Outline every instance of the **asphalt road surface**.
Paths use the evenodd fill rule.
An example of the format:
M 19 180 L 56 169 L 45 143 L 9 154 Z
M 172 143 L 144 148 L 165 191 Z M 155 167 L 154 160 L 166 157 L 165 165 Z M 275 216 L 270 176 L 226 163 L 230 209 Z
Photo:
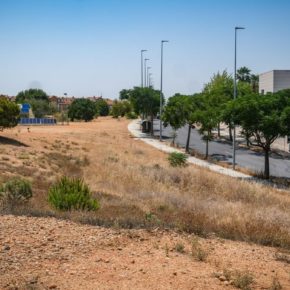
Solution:
M 263 153 L 255 152 L 244 148 L 238 147 L 236 151 L 236 163 L 238 166 L 250 169 L 253 172 L 264 172 L 264 157 Z M 282 157 L 281 154 L 272 153 L 270 159 L 270 172 L 271 176 L 286 177 L 290 178 L 290 157 Z M 224 162 L 232 163 L 232 146 L 226 142 L 216 140 L 218 141 L 211 141 L 209 144 L 209 155 L 214 158 Z M 192 129 L 191 134 L 190 144 L 190 148 L 200 153 L 205 154 L 205 143 L 196 129 Z M 177 136 L 176 141 L 181 147 L 185 147 L 187 136 L 188 131 L 188 127 L 186 126 L 177 131 Z M 162 136 L 166 139 L 172 139 L 172 130 L 169 125 L 167 128 L 163 128 Z M 154 135 L 159 136 L 159 120 L 154 120 Z

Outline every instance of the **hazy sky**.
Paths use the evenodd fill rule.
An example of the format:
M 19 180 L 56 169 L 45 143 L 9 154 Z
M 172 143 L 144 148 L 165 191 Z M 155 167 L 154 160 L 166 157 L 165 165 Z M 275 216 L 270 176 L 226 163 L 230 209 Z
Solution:
M 226 69 L 232 74 L 234 57 L 234 26 L 239 25 L 245 26 L 246 30 L 239 32 L 238 55 L 238 66 L 248 66 L 253 72 L 258 73 L 274 69 L 290 69 L 290 0 L 282 0 L 139 0 L 0 0 L 0 93 L 15 95 L 18 91 L 32 87 L 40 87 L 50 94 L 61 95 L 66 92 L 70 96 L 85 96 L 102 95 L 109 98 L 117 98 L 121 89 L 140 85 L 140 49 L 148 49 L 146 56 L 150 58 L 155 88 L 160 89 L 160 41 L 165 38 L 170 41 L 164 48 L 164 92 L 167 98 L 177 92 L 189 94 L 200 91 L 213 73 Z

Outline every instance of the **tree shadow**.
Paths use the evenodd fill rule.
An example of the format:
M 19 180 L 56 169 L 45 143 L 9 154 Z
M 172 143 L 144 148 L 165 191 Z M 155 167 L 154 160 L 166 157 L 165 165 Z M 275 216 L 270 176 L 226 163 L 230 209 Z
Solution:
M 26 144 L 21 142 L 14 139 L 2 136 L 0 136 L 0 144 L 10 145 L 14 146 L 23 147 L 30 147 Z

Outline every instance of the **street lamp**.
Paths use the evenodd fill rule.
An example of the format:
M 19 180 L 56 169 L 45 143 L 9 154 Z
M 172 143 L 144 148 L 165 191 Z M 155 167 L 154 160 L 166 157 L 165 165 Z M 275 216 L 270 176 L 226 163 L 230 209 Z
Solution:
M 234 65 L 234 100 L 236 99 L 237 95 L 237 58 L 237 31 L 245 29 L 244 27 L 235 27 L 235 48 Z M 233 135 L 233 168 L 235 171 L 236 155 L 236 126 L 234 122 Z
M 144 66 L 144 75 L 145 81 L 144 84 L 146 88 L 146 75 L 147 71 L 146 66 L 147 61 L 151 59 L 145 58 L 144 63 L 145 63 Z
M 147 51 L 148 50 L 143 50 L 145 49 L 141 50 L 141 87 L 143 87 L 143 53 Z
M 145 85 L 147 87 L 149 87 L 149 71 L 151 68 L 152 67 L 147 67 L 147 72 L 146 77 L 147 75 L 147 81 Z
M 162 113 L 162 97 L 163 93 L 162 95 L 163 85 L 163 47 L 164 43 L 170 42 L 166 40 L 162 40 L 161 43 L 161 72 L 160 89 L 160 117 L 159 115 L 160 123 L 160 141 L 162 141 L 162 121 L 161 117 Z
M 149 88 L 152 86 L 152 80 L 151 75 L 152 77 L 152 73 L 149 73 L 149 86 L 148 84 Z

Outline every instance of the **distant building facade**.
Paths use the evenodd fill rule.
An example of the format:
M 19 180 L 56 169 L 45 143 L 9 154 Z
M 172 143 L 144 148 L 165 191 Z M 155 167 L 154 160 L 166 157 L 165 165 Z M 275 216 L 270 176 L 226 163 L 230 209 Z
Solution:
M 259 79 L 259 93 L 261 94 L 265 94 L 269 92 L 273 93 L 284 89 L 290 89 L 290 70 L 273 70 L 268 72 L 260 74 Z

